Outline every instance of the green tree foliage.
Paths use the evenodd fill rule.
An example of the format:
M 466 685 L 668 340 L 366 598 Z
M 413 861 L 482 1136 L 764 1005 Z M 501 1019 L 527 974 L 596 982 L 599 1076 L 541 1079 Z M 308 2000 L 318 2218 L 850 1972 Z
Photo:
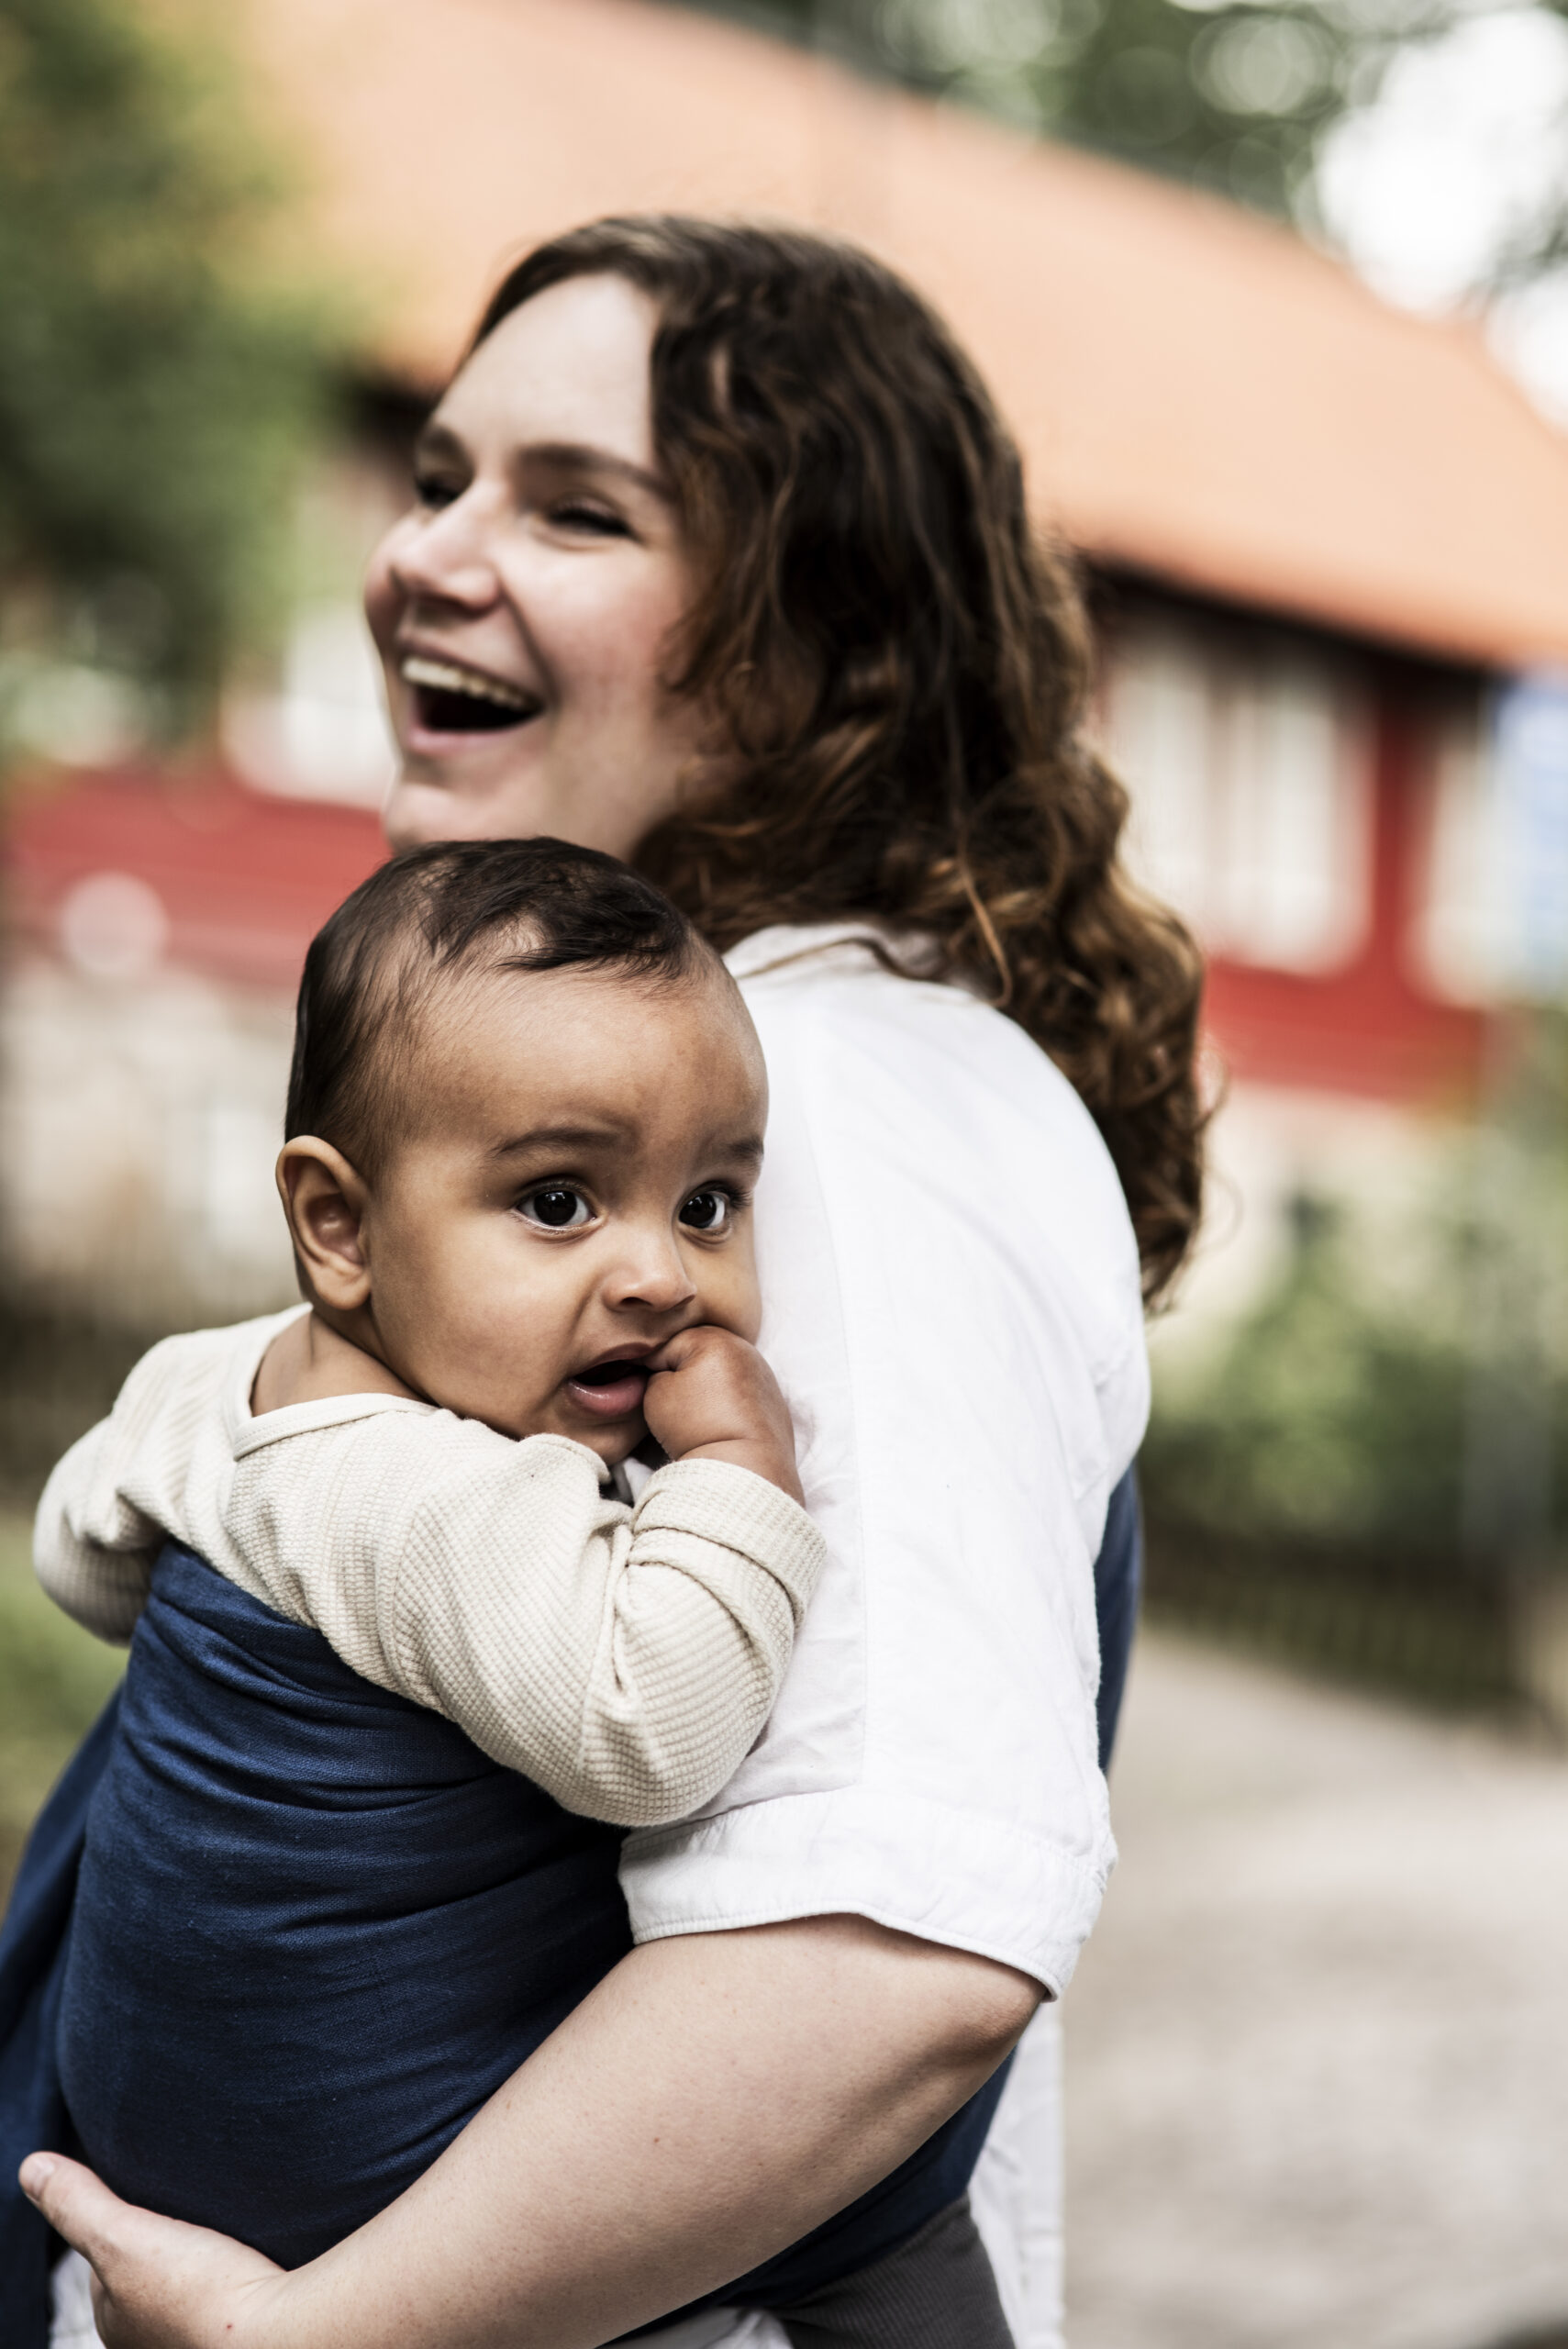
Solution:
M 1236 196 L 1262 209 L 1313 217 L 1313 162 L 1322 134 L 1342 115 L 1373 100 L 1390 61 L 1412 44 L 1429 42 L 1515 0 L 695 0 L 695 4 L 826 48 L 873 72 Z M 1568 261 L 1568 181 L 1543 186 L 1539 209 L 1495 266 L 1497 282 L 1518 282 Z M 1568 0 L 1525 0 L 1542 12 L 1568 19 Z
M 1010 119 L 1223 191 L 1266 209 L 1290 211 L 1306 184 L 1317 135 L 1343 108 L 1353 77 L 1379 33 L 1368 0 L 1296 0 L 1180 5 L 1178 0 L 717 0 L 718 9 L 834 50 L 851 61 L 930 93 L 966 100 Z
M 326 381 L 321 332 L 309 306 L 283 291 L 268 255 L 280 200 L 205 27 L 193 21 L 172 39 L 170 11 L 137 10 L 125 0 L 0 0 L 0 622 L 8 646 L 62 631 L 75 655 L 156 683 L 175 716 L 190 718 L 263 607 L 292 476 Z

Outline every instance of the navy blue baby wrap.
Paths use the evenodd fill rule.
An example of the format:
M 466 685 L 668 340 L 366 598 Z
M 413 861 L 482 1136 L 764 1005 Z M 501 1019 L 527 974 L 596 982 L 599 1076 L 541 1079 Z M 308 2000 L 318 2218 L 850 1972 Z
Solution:
M 0 2332 L 6 2349 L 47 2349 L 52 2236 L 12 2183 L 20 2156 L 39 2145 L 81 2153 L 128 2199 L 241 2238 L 287 2266 L 303 2265 L 398 2195 L 631 1944 L 617 1874 L 620 1831 L 567 1813 L 539 1788 L 483 1756 L 452 1724 L 354 1675 L 320 1637 L 258 1604 L 190 1553 L 170 1545 L 159 1559 L 127 1681 L 46 1805 L 27 1851 L 0 1940 Z M 781 2306 L 883 2255 L 964 2191 L 1002 2089 L 1001 2074 L 895 2173 L 788 2252 L 712 2298 Z M 1129 1480 L 1116 1495 L 1095 1586 L 1120 1647 L 1106 1656 L 1103 1748 L 1119 1699 L 1138 1568 L 1137 1501 Z

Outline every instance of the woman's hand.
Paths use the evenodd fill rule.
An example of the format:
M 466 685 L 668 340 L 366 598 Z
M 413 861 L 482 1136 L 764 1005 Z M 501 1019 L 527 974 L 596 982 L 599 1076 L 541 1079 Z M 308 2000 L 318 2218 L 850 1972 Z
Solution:
M 95 2270 L 94 2317 L 106 2349 L 245 2349 L 248 2343 L 274 2349 L 279 2337 L 267 2318 L 284 2272 L 258 2253 L 208 2231 L 154 2215 L 122 2202 L 87 2168 L 57 2154 L 29 2155 L 19 2172 L 22 2188 L 61 2236 L 85 2257 Z

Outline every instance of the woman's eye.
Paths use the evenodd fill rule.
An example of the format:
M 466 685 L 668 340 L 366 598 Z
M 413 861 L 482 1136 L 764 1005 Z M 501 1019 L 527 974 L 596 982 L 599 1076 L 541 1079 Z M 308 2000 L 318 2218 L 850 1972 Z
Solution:
M 518 1204 L 524 1218 L 552 1230 L 579 1228 L 594 1220 L 593 1209 L 580 1192 L 567 1186 L 550 1185 L 540 1188 L 526 1196 Z
M 706 1233 L 715 1233 L 726 1228 L 733 1212 L 735 1203 L 728 1194 L 716 1188 L 705 1188 L 691 1195 L 680 1209 L 680 1220 L 689 1228 Z
M 631 535 L 629 526 L 624 518 L 612 509 L 576 500 L 564 500 L 550 507 L 550 519 L 558 527 L 592 535 L 609 537 L 627 537 Z
M 453 503 L 462 493 L 462 484 L 448 477 L 431 473 L 416 473 L 413 484 L 414 499 L 419 507 L 434 511 Z

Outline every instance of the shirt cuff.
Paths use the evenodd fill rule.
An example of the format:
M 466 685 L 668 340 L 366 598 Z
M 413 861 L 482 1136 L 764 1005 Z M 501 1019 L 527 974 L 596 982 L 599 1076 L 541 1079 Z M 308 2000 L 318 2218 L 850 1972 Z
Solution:
M 756 1802 L 712 1819 L 633 1832 L 623 1848 L 621 1880 L 637 1943 L 691 1932 L 738 1929 L 807 1916 L 849 1913 L 937 1943 L 1003 1962 L 1036 1978 L 1050 1996 L 1061 1996 L 1097 1916 L 1115 1854 L 1107 1842 L 1101 1864 L 999 1820 L 917 1797 L 855 1787 Z

